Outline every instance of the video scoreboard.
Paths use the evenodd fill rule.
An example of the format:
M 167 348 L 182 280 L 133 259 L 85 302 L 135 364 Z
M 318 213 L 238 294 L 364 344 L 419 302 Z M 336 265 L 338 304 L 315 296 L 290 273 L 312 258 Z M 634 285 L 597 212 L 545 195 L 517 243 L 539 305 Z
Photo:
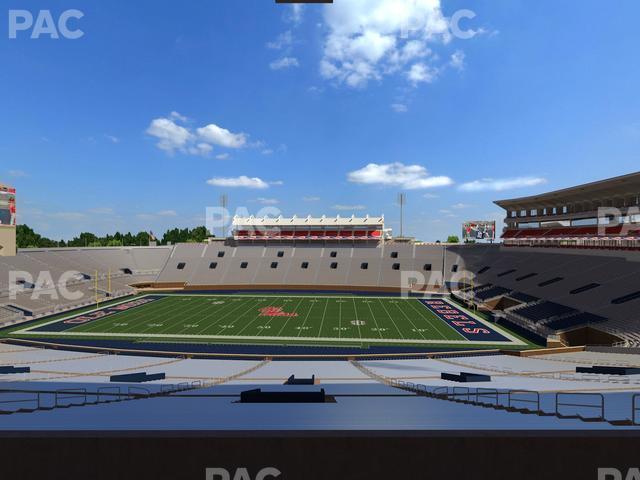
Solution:
M 496 237 L 496 221 L 468 221 L 463 223 L 462 232 L 463 241 L 488 241 L 493 242 Z
M 0 227 L 15 226 L 17 217 L 16 214 L 16 192 L 15 188 L 10 187 L 0 184 Z

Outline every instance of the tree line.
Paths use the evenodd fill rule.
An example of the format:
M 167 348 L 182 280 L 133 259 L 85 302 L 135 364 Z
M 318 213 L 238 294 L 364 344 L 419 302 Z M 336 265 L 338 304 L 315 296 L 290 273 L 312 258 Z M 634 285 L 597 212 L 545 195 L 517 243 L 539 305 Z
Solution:
M 42 236 L 26 225 L 18 225 L 16 229 L 17 248 L 43 248 L 66 247 L 104 247 L 127 246 L 148 246 L 154 239 L 149 232 L 143 231 L 136 234 L 130 232 L 124 233 L 117 232 L 112 235 L 99 236 L 90 232 L 83 232 L 70 240 L 53 240 Z M 203 225 L 192 229 L 186 228 L 182 229 L 176 228 L 166 231 L 161 238 L 157 240 L 157 244 L 162 245 L 181 243 L 191 243 L 202 242 L 213 235 Z

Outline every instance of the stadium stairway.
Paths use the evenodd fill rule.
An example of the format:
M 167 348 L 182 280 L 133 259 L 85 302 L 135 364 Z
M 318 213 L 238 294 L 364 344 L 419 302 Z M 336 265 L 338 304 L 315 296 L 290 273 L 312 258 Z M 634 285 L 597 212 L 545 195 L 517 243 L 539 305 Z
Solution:
M 0 415 L 41 412 L 78 407 L 106 404 L 126 401 L 147 399 L 166 396 L 181 392 L 186 392 L 208 388 L 230 382 L 244 376 L 252 373 L 271 362 L 271 358 L 266 358 L 261 362 L 237 373 L 208 382 L 199 380 L 174 384 L 145 384 L 144 386 L 118 383 L 112 384 L 79 384 L 48 382 L 3 382 L 0 391 Z
M 488 409 L 541 417 L 554 417 L 561 420 L 576 420 L 587 423 L 604 423 L 614 426 L 639 426 L 640 422 L 636 415 L 640 398 L 640 394 L 623 395 L 606 397 L 601 393 L 561 392 L 546 395 L 540 392 L 532 390 L 488 388 L 455 386 L 428 386 L 381 375 L 371 370 L 355 360 L 351 360 L 352 365 L 365 374 L 383 384 L 422 396 Z M 562 413 L 567 406 L 573 409 L 570 413 Z M 621 417 L 620 412 L 631 412 L 631 415 Z M 606 414 L 607 409 L 615 412 L 613 416 Z M 606 404 L 608 397 L 610 404 L 608 409 Z

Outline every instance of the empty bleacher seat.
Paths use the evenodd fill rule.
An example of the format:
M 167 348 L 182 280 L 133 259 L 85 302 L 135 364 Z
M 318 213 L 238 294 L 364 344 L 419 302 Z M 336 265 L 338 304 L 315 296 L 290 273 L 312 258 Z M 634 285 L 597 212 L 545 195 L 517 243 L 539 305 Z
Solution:
M 546 326 L 554 330 L 560 330 L 574 327 L 603 322 L 607 320 L 605 317 L 600 316 L 586 312 L 582 312 L 565 318 L 554 320 L 546 324 Z
M 506 288 L 498 286 L 493 286 L 487 289 L 476 293 L 475 297 L 482 301 L 497 297 L 501 295 L 504 295 L 510 292 L 510 290 Z
M 552 302 L 546 301 L 529 306 L 517 309 L 515 313 L 536 323 L 549 318 L 563 316 L 577 311 L 570 307 Z

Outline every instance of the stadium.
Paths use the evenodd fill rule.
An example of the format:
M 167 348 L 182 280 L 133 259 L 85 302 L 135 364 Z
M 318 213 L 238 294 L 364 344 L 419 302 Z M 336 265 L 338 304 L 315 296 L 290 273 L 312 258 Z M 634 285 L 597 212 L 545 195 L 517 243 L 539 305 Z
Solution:
M 2 228 L 1 371 L 0 412 L 4 429 L 33 430 L 83 429 L 238 430 L 533 429 L 550 430 L 635 429 L 640 423 L 640 397 L 639 238 L 640 172 L 530 197 L 495 201 L 506 211 L 503 237 L 490 242 L 496 225 L 466 222 L 467 244 L 429 244 L 394 236 L 381 217 L 234 217 L 231 235 L 198 243 L 135 247 L 19 249 L 15 254 L 15 226 L 8 220 Z M 3 191 L 15 198 L 16 190 L 5 186 Z

